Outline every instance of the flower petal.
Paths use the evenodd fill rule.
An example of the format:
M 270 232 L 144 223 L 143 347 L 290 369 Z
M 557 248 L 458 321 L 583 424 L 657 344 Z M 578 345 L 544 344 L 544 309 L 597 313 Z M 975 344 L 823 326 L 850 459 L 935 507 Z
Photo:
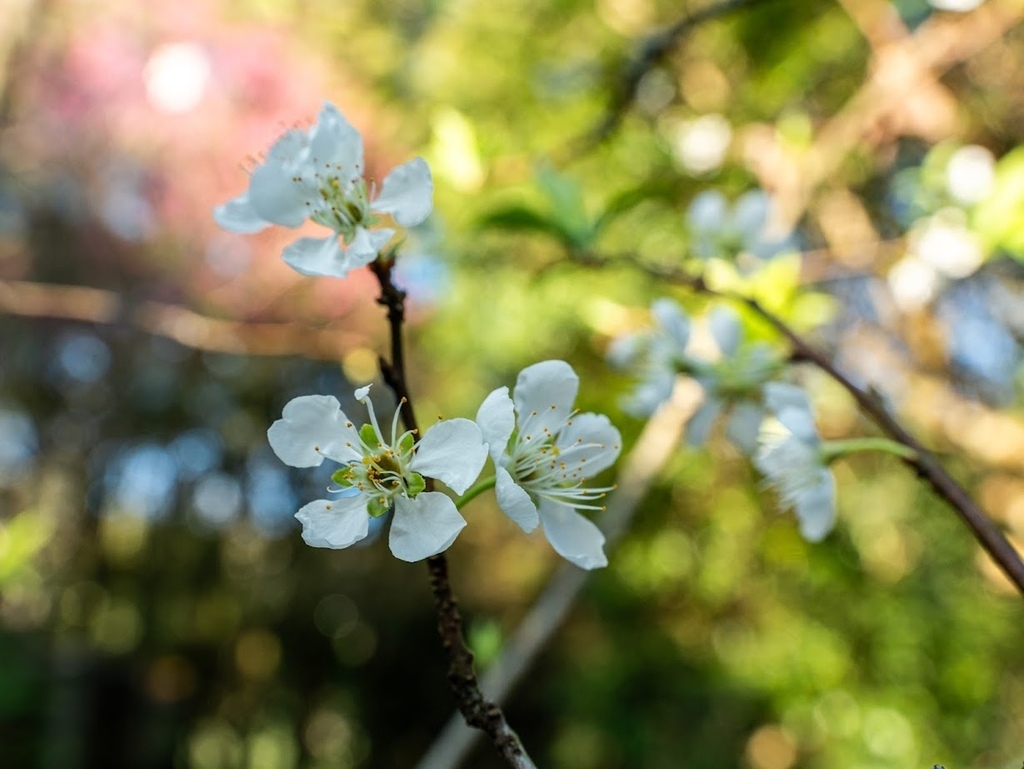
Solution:
M 653 302 L 651 306 L 651 312 L 657 324 L 665 333 L 675 349 L 671 352 L 680 357 L 688 344 L 690 332 L 690 319 L 677 303 L 669 299 L 660 299 Z
M 749 456 L 756 451 L 759 431 L 764 418 L 764 411 L 760 405 L 751 401 L 740 401 L 733 406 L 726 430 L 727 437 L 740 451 Z
M 605 539 L 604 535 L 594 523 L 577 512 L 570 506 L 548 500 L 542 500 L 539 510 L 540 520 L 545 534 L 555 551 L 582 569 L 592 569 L 606 566 L 608 562 L 603 550 Z
M 359 459 L 360 455 L 350 445 L 358 445 L 358 435 L 340 408 L 339 402 L 333 396 L 309 395 L 295 398 L 284 407 L 281 419 L 275 421 L 268 431 L 268 440 L 275 454 L 289 466 L 302 468 L 320 466 L 325 456 L 341 463 Z
M 605 415 L 586 413 L 573 416 L 559 434 L 556 441 L 562 460 L 571 465 L 579 462 L 583 472 L 589 477 L 600 472 L 613 464 L 619 455 L 621 448 L 621 435 Z
M 243 194 L 214 209 L 214 218 L 218 225 L 229 231 L 241 234 L 250 234 L 258 232 L 267 227 L 271 224 L 261 218 L 255 211 L 252 206 L 247 193 Z
M 520 431 L 524 436 L 534 433 L 538 436 L 546 430 L 554 432 L 568 419 L 578 390 L 579 380 L 569 363 L 559 360 L 550 360 L 534 364 L 522 370 L 518 376 L 513 395 Z
M 422 492 L 413 499 L 403 496 L 396 497 L 396 507 L 391 527 L 389 542 L 392 553 L 400 559 L 411 562 L 419 561 L 446 550 L 454 541 L 466 523 L 450 498 L 439 492 Z
M 285 248 L 282 257 L 287 264 L 301 274 L 311 276 L 345 277 L 351 268 L 345 260 L 336 235 L 333 234 L 325 238 L 300 238 Z
M 798 518 L 801 533 L 806 540 L 813 542 L 821 541 L 833 528 L 835 521 L 835 482 L 832 474 L 827 468 L 822 468 L 818 482 L 799 491 L 794 500 L 794 510 Z
M 429 167 L 424 159 L 418 157 L 393 169 L 384 180 L 379 197 L 370 205 L 375 212 L 391 214 L 397 223 L 404 227 L 410 227 L 418 224 L 425 220 L 432 210 L 433 184 Z
M 495 494 L 500 509 L 526 533 L 530 533 L 537 527 L 539 520 L 537 508 L 527 492 L 515 483 L 508 471 L 501 467 L 497 467 Z
M 330 166 L 329 171 L 333 174 L 340 174 L 344 181 L 362 178 L 363 144 L 361 135 L 347 120 L 334 104 L 325 101 L 318 116 L 318 121 L 311 129 L 309 139 L 310 158 L 317 168 L 324 169 Z
M 712 335 L 723 357 L 730 357 L 734 355 L 739 347 L 742 335 L 742 328 L 738 315 L 728 307 L 718 306 L 710 312 L 709 322 Z
M 248 198 L 256 214 L 266 221 L 289 227 L 298 227 L 306 218 L 308 201 L 314 198 L 316 190 L 312 183 L 303 181 L 303 166 L 307 140 L 303 131 L 291 130 L 281 136 L 269 152 L 265 162 L 254 170 L 250 178 Z
M 691 446 L 700 446 L 706 443 L 710 435 L 715 422 L 720 414 L 722 404 L 719 399 L 709 395 L 705 395 L 705 400 L 699 408 L 688 421 L 686 427 L 686 443 Z
M 306 505 L 296 513 L 296 517 L 303 525 L 302 537 L 309 546 L 337 549 L 344 548 L 366 537 L 368 532 L 369 518 L 366 508 L 366 497 L 362 493 L 354 496 L 335 500 L 318 500 Z
M 461 417 L 436 423 L 427 430 L 417 447 L 409 468 L 423 475 L 440 480 L 458 494 L 463 494 L 477 478 L 487 458 L 487 450 L 484 444 L 480 429 L 473 421 Z
M 810 404 L 805 392 L 797 386 L 778 382 L 768 382 L 763 389 L 766 407 L 786 428 L 803 441 L 817 443 L 819 438 Z
M 504 452 L 515 426 L 514 407 L 507 387 L 502 387 L 495 390 L 488 395 L 480 406 L 476 415 L 476 421 L 493 460 L 497 463 L 499 458 Z
M 395 230 L 386 228 L 370 230 L 360 226 L 356 230 L 355 235 L 351 243 L 343 248 L 346 262 L 351 265 L 349 269 L 366 265 L 375 260 L 383 248 L 394 234 Z

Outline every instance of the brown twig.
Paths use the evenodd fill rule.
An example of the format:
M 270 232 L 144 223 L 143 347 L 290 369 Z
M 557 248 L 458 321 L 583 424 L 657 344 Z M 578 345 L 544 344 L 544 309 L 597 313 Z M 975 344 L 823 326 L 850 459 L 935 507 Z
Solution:
M 881 397 L 871 389 L 864 390 L 837 368 L 828 357 L 807 342 L 784 321 L 751 297 L 716 290 L 708 286 L 700 276 L 695 276 L 673 267 L 650 265 L 631 255 L 603 257 L 590 253 L 569 254 L 572 261 L 586 266 L 599 267 L 622 264 L 638 269 L 658 279 L 687 287 L 697 292 L 743 304 L 769 324 L 790 343 L 795 358 L 816 366 L 842 386 L 854 399 L 865 414 L 888 436 L 912 450 L 915 457 L 902 459 L 942 498 L 953 508 L 980 544 L 1024 597 L 1024 560 L 996 524 L 991 521 L 969 494 L 948 472 L 929 450 L 912 435 L 886 407 Z
M 659 477 L 680 444 L 686 423 L 700 405 L 701 393 L 695 382 L 680 378 L 670 400 L 660 406 L 647 422 L 629 453 L 622 460 L 617 488 L 609 495 L 607 507 L 595 521 L 606 536 L 606 548 L 613 548 L 628 528 L 640 504 Z M 564 563 L 555 573 L 504 644 L 500 654 L 483 676 L 482 689 L 498 702 L 502 702 L 526 673 L 563 622 L 592 573 Z M 415 769 L 455 769 L 463 763 L 479 733 L 467 729 L 455 713 Z
M 446 556 L 442 553 L 427 559 L 431 588 L 434 595 L 438 616 L 438 631 L 448 659 L 448 680 L 459 709 L 467 724 L 485 732 L 506 762 L 515 769 L 536 769 L 519 738 L 509 725 L 500 707 L 483 696 L 474 667 L 474 657 L 466 642 L 457 600 L 450 583 Z M 381 292 L 377 302 L 386 308 L 391 338 L 391 360 L 380 360 L 384 382 L 391 388 L 399 402 L 405 428 L 419 432 L 406 378 L 402 330 L 405 308 L 405 293 L 395 285 L 392 279 L 393 256 L 387 255 L 370 264 L 370 268 L 380 284 Z M 432 488 L 432 481 L 427 478 L 428 490 Z
M 670 26 L 648 35 L 637 46 L 633 55 L 624 68 L 621 78 L 614 88 L 604 118 L 577 143 L 583 148 L 599 144 L 609 138 L 622 122 L 626 112 L 635 99 L 643 77 L 662 61 L 665 57 L 682 39 L 685 35 L 704 22 L 771 0 L 726 0 L 697 10 L 680 19 Z
M 274 356 L 299 355 L 317 360 L 336 361 L 347 350 L 367 343 L 364 335 L 344 330 L 317 328 L 301 323 L 254 322 L 207 316 L 180 305 L 149 300 L 133 300 L 109 290 L 90 287 L 49 284 L 27 281 L 0 281 L 0 314 L 33 318 L 45 318 L 106 325 L 123 324 L 153 335 L 170 339 L 188 348 L 227 353 Z

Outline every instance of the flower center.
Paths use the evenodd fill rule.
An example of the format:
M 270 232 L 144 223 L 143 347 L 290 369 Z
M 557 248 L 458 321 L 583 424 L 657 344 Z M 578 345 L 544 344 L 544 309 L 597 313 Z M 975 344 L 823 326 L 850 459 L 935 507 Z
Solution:
M 603 509 L 601 505 L 592 504 L 594 500 L 602 498 L 612 487 L 586 488 L 582 485 L 586 480 L 585 467 L 588 457 L 605 448 L 602 444 L 584 442 L 582 438 L 571 444 L 558 446 L 558 438 L 563 428 L 572 425 L 571 418 L 553 431 L 545 427 L 536 435 L 526 432 L 522 427 L 513 438 L 507 469 L 514 480 L 534 498 L 544 498 L 578 508 Z M 522 421 L 524 426 L 529 424 L 534 413 Z
M 369 515 L 376 517 L 384 514 L 392 507 L 395 497 L 401 495 L 414 497 L 426 488 L 425 478 L 409 469 L 415 450 L 415 437 L 411 430 L 398 436 L 397 427 L 400 410 L 396 409 L 392 424 L 390 444 L 384 443 L 371 403 L 368 398 L 364 400 L 370 413 L 371 423 L 363 425 L 359 431 L 360 444 L 352 447 L 362 454 L 361 460 L 354 460 L 332 474 L 332 480 L 344 488 L 353 488 L 369 497 L 367 503 Z
M 318 172 L 314 178 L 317 198 L 312 203 L 313 210 L 309 217 L 312 221 L 332 229 L 342 235 L 346 243 L 351 242 L 360 226 L 369 226 L 375 223 L 370 207 L 371 190 L 368 189 L 366 181 L 360 176 L 350 176 L 343 173 L 341 169 L 328 166 L 326 175 Z

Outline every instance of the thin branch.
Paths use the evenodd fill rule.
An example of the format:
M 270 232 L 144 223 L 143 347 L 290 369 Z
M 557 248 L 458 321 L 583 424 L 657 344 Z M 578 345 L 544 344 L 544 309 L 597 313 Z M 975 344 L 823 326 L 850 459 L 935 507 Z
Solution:
M 616 131 L 636 97 L 641 82 L 644 76 L 665 59 L 668 53 L 679 44 L 688 33 L 701 24 L 739 10 L 773 1 L 769 0 L 724 0 L 695 11 L 680 19 L 670 26 L 653 33 L 640 41 L 631 59 L 626 63 L 621 76 L 612 93 L 604 118 L 577 143 L 583 148 L 599 144 L 607 140 Z
M 333 329 L 322 329 L 299 323 L 252 322 L 206 316 L 184 306 L 148 300 L 134 301 L 112 291 L 84 286 L 71 286 L 12 280 L 0 282 L 0 314 L 33 318 L 44 318 L 105 325 L 125 325 L 155 336 L 168 338 L 188 348 L 228 353 L 273 356 L 299 355 L 316 360 L 337 361 L 343 352 L 366 342 L 365 335 Z
M 596 521 L 606 537 L 606 548 L 612 548 L 627 529 L 637 508 L 679 446 L 684 426 L 699 405 L 700 393 L 692 381 L 680 380 L 671 400 L 663 405 L 648 421 L 630 452 L 622 461 L 617 489 L 608 496 L 607 508 Z M 564 621 L 591 573 L 569 564 L 562 564 L 510 636 L 500 655 L 483 676 L 481 688 L 498 703 L 504 701 Z M 455 769 L 463 763 L 479 733 L 468 729 L 456 713 L 449 721 L 415 769 Z
M 743 304 L 772 326 L 791 345 L 795 358 L 815 365 L 842 386 L 854 399 L 866 415 L 887 435 L 915 452 L 915 458 L 904 459 L 931 488 L 953 508 L 980 544 L 1024 597 L 1024 560 L 997 525 L 988 518 L 969 494 L 945 469 L 935 456 L 912 435 L 886 407 L 882 398 L 873 390 L 864 390 L 838 369 L 827 356 L 808 343 L 784 321 L 751 297 L 716 290 L 708 286 L 701 277 L 691 275 L 677 268 L 651 265 L 631 255 L 604 257 L 588 253 L 569 254 L 572 262 L 593 267 L 603 267 L 615 264 L 628 265 L 662 281 L 684 286 L 701 293 Z
M 509 725 L 500 707 L 483 696 L 475 671 L 473 655 L 466 642 L 457 600 L 450 584 L 447 557 L 442 553 L 427 559 L 431 588 L 434 595 L 438 616 L 438 631 L 448 659 L 448 681 L 460 711 L 467 724 L 485 732 L 506 762 L 515 769 L 536 769 L 519 738 Z M 406 378 L 402 333 L 405 293 L 395 285 L 392 279 L 393 256 L 387 255 L 369 265 L 380 285 L 381 291 L 378 303 L 386 307 L 391 339 L 391 358 L 380 362 L 384 380 L 394 393 L 400 404 L 402 419 L 407 429 L 419 432 Z M 427 489 L 432 490 L 432 479 L 427 479 Z

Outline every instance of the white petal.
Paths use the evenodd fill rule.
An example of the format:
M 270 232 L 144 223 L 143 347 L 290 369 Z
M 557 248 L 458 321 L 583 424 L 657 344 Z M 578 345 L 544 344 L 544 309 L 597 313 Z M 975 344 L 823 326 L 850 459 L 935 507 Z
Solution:
M 311 160 L 318 168 L 323 169 L 329 164 L 331 173 L 340 175 L 343 180 L 359 179 L 362 175 L 363 145 L 361 135 L 332 103 L 325 101 L 318 116 L 318 120 L 311 130 L 309 139 Z
M 400 559 L 411 562 L 419 561 L 446 550 L 454 541 L 466 523 L 450 498 L 439 492 L 422 492 L 413 499 L 403 496 L 396 497 L 396 508 L 392 523 L 389 542 L 392 553 Z
M 750 401 L 740 401 L 734 405 L 726 430 L 727 437 L 740 451 L 749 456 L 753 454 L 757 447 L 757 440 L 761 424 L 764 418 L 764 410 L 757 404 Z
M 484 440 L 488 445 L 488 449 L 492 458 L 497 464 L 499 458 L 504 452 L 515 426 L 515 418 L 513 402 L 509 396 L 509 389 L 504 386 L 495 390 L 488 395 L 480 406 L 476 415 L 476 421 L 481 431 Z
M 508 471 L 499 466 L 496 470 L 496 481 L 495 494 L 500 509 L 526 533 L 530 533 L 537 527 L 539 520 L 537 508 L 527 492 L 515 483 Z
M 610 365 L 619 369 L 626 369 L 636 364 L 647 346 L 648 334 L 633 333 L 614 338 L 606 350 L 605 356 Z
M 384 180 L 379 197 L 371 204 L 375 212 L 391 214 L 397 223 L 404 227 L 410 227 L 418 224 L 425 220 L 432 210 L 433 184 L 429 167 L 424 159 L 418 157 L 393 169 Z
M 742 333 L 742 327 L 738 316 L 730 308 L 723 306 L 717 306 L 710 314 L 709 321 L 712 335 L 720 351 L 724 357 L 730 357 L 735 354 L 740 344 Z
M 721 409 L 721 401 L 715 397 L 706 395 L 704 402 L 689 420 L 686 426 L 686 442 L 692 446 L 701 446 L 707 442 Z
M 669 299 L 659 299 L 651 304 L 651 312 L 659 328 L 664 331 L 675 348 L 672 352 L 677 356 L 682 354 L 688 343 L 690 331 L 690 322 L 688 316 L 677 303 Z
M 670 399 L 674 387 L 676 376 L 674 372 L 654 372 L 638 385 L 634 391 L 623 399 L 623 408 L 633 416 L 646 417 L 654 413 L 660 405 Z
M 295 165 L 300 162 L 299 157 L 305 150 L 305 135 L 295 130 L 285 133 L 271 149 L 265 162 L 254 170 L 250 178 L 248 196 L 255 213 L 264 220 L 288 227 L 297 227 L 307 218 L 307 204 L 317 192 L 308 183 L 301 180 L 302 169 Z
M 769 382 L 763 388 L 766 407 L 780 422 L 796 436 L 807 442 L 817 442 L 819 439 L 809 401 L 805 392 L 799 387 L 785 383 Z
M 283 409 L 282 418 L 274 422 L 268 431 L 268 440 L 276 455 L 284 462 L 293 467 L 308 467 L 319 466 L 325 456 L 341 463 L 357 459 L 361 456 L 350 446 L 358 444 L 358 435 L 341 410 L 338 401 L 333 396 L 309 395 L 293 399 Z
M 565 558 L 579 567 L 587 570 L 606 566 L 608 562 L 603 550 L 605 537 L 594 523 L 567 505 L 543 499 L 539 511 L 540 519 L 545 534 L 554 549 Z
M 358 227 L 351 243 L 344 247 L 345 258 L 350 265 L 349 270 L 355 266 L 362 266 L 368 264 L 374 260 L 396 231 L 386 228 L 368 230 L 363 227 Z
M 546 429 L 553 432 L 565 422 L 571 412 L 578 389 L 579 379 L 569 364 L 560 360 L 549 360 L 532 365 L 521 371 L 517 379 L 513 395 L 520 431 L 526 434 L 534 433 L 539 436 Z
M 214 218 L 218 225 L 229 231 L 241 234 L 252 234 L 268 227 L 270 223 L 258 216 L 249 201 L 248 192 L 243 194 L 214 209 Z
M 336 500 L 317 500 L 303 507 L 296 513 L 296 517 L 302 524 L 303 529 L 302 536 L 305 542 L 311 546 L 338 549 L 346 547 L 366 537 L 368 531 L 369 517 L 367 513 L 365 495 L 361 494 Z
M 410 469 L 423 475 L 440 480 L 458 494 L 463 494 L 477 478 L 487 458 L 487 450 L 484 444 L 480 429 L 472 420 L 456 418 L 436 423 L 428 429 L 417 446 Z
M 311 276 L 345 277 L 350 269 L 345 259 L 336 235 L 333 234 L 325 238 L 300 238 L 285 248 L 282 257 L 287 264 L 301 274 Z
M 800 491 L 795 500 L 794 509 L 799 521 L 800 532 L 808 541 L 815 542 L 821 541 L 833 528 L 835 520 L 835 484 L 833 476 L 829 470 L 822 468 L 818 483 Z
M 582 462 L 583 472 L 589 477 L 600 472 L 613 464 L 619 455 L 621 448 L 621 437 L 619 431 L 612 425 L 606 416 L 592 413 L 574 415 L 559 434 L 556 443 L 563 456 L 569 463 Z

